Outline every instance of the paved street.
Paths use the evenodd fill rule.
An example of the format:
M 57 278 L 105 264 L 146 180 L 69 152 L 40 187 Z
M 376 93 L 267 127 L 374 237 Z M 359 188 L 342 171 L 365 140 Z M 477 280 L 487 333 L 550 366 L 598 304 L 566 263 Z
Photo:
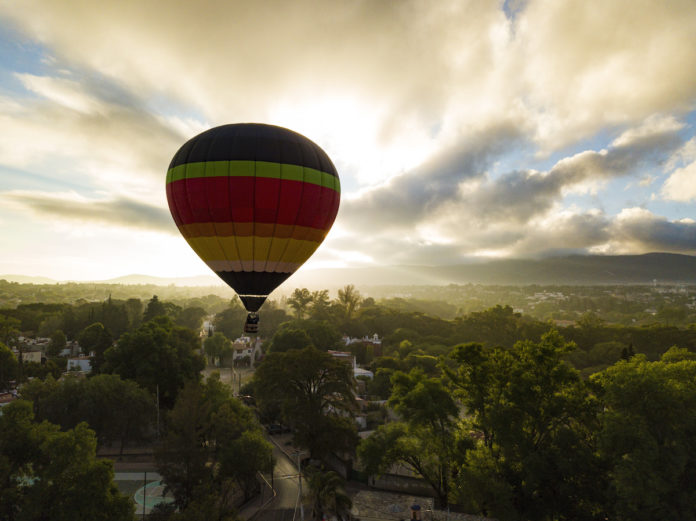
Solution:
M 274 457 L 277 462 L 272 476 L 267 475 L 266 479 L 274 484 L 277 495 L 274 499 L 256 513 L 249 512 L 249 519 L 255 521 L 285 521 L 300 520 L 300 512 L 298 500 L 299 490 L 296 462 L 291 460 L 286 453 L 274 444 Z M 305 512 L 305 519 L 309 518 L 309 514 Z

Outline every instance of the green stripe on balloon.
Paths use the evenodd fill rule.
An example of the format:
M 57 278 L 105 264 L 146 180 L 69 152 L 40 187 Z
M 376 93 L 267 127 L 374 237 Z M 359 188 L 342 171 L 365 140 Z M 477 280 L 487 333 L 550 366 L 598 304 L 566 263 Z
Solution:
M 307 167 L 301 167 L 296 165 L 255 161 L 233 160 L 235 161 L 213 161 L 189 163 L 173 167 L 168 170 L 166 183 L 169 183 L 184 179 L 211 177 L 240 177 L 244 176 L 255 177 L 262 177 L 306 182 L 333 189 L 340 193 L 340 182 L 337 176 Z

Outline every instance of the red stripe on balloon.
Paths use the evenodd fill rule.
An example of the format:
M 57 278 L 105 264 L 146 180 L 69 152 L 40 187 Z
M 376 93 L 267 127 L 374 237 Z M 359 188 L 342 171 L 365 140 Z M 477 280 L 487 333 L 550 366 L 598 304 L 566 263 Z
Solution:
M 305 183 L 300 181 L 238 176 L 240 177 L 210 177 L 178 180 L 167 185 L 167 194 L 171 211 L 178 226 L 196 223 L 217 222 L 243 222 L 276 223 L 286 225 L 296 225 L 324 229 L 332 224 L 338 210 L 339 194 L 334 190 L 311 183 Z

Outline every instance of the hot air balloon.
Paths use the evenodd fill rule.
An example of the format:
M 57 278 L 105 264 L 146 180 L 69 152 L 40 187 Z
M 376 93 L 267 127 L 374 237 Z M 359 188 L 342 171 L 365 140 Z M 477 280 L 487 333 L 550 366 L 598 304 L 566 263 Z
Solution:
M 214 272 L 237 293 L 248 312 L 245 332 L 256 332 L 258 327 L 258 310 L 271 292 L 295 272 L 314 252 L 325 238 L 335 219 L 339 207 L 340 185 L 337 171 L 326 153 L 316 144 L 300 134 L 278 126 L 252 123 L 224 125 L 207 130 L 186 142 L 173 157 L 167 173 L 166 192 L 171 213 L 178 228 L 191 247 Z

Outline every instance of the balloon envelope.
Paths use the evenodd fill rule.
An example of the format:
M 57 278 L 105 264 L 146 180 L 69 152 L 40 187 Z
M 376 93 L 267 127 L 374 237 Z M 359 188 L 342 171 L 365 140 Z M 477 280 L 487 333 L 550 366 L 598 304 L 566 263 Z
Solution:
M 339 207 L 340 185 L 336 169 L 326 153 L 317 145 L 302 135 L 281 127 L 261 124 L 246 123 L 225 125 L 208 130 L 189 140 L 182 146 L 171 161 L 167 176 L 167 197 L 171 213 L 180 231 L 191 247 L 216 274 L 238 293 L 248 311 L 257 311 L 269 294 L 305 262 L 323 241 L 334 221 Z

